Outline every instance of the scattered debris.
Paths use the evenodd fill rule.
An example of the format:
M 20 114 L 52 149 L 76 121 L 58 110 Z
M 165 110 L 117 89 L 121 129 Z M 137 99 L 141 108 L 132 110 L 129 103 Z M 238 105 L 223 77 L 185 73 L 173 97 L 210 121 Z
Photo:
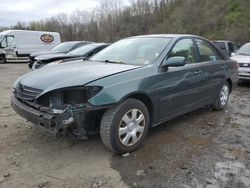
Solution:
M 138 177 L 140 176 L 144 176 L 145 175 L 144 170 L 138 170 L 135 175 Z
M 98 188 L 106 184 L 106 181 L 101 179 L 99 180 L 97 180 L 92 183 L 92 188 Z
M 50 175 L 45 175 L 48 177 L 59 180 L 64 181 L 66 180 Z
M 126 153 L 121 156 L 125 158 L 127 157 L 131 154 L 130 153 Z
M 17 158 L 18 157 L 23 156 L 21 155 L 23 154 L 18 152 L 14 154 Z
M 216 125 L 215 122 L 206 121 L 206 124 L 209 126 L 215 126 Z
M 206 184 L 213 185 L 217 184 L 217 180 L 215 179 L 210 179 L 206 178 Z
M 181 168 L 179 169 L 186 170 L 189 168 L 187 166 L 183 165 L 179 167 Z
M 137 186 L 138 188 L 137 183 L 133 183 L 133 188 L 137 188 Z
M 4 176 L 2 177 L 6 178 L 10 177 L 10 173 L 6 173 L 2 175 Z
M 148 168 L 152 170 L 153 168 L 154 170 L 154 167 L 150 165 Z
M 18 163 L 20 162 L 14 161 L 10 163 L 13 165 L 17 166 L 21 165 Z
M 7 128 L 9 126 L 6 124 L 4 124 L 3 128 Z
M 49 184 L 49 181 L 44 181 L 46 182 L 43 182 L 37 185 L 38 188 L 42 188 Z

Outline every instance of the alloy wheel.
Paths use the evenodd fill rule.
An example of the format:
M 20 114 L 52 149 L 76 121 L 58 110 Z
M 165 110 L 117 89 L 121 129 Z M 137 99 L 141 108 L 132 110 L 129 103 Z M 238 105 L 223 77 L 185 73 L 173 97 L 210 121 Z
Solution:
M 221 90 L 220 97 L 220 103 L 222 106 L 226 105 L 227 102 L 229 97 L 229 89 L 227 85 L 224 85 Z
M 118 134 L 120 142 L 125 146 L 131 146 L 137 143 L 140 139 L 143 134 L 145 127 L 145 117 L 143 113 L 138 109 L 132 109 L 125 113 L 125 114 L 121 120 L 119 125 Z

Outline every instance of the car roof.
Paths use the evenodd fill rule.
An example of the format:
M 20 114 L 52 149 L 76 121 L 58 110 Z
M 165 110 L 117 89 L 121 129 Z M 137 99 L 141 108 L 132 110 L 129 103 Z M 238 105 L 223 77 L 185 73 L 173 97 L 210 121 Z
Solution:
M 148 38 L 146 37 L 150 38 L 153 37 L 158 38 L 156 37 L 163 38 L 173 38 L 188 37 L 197 37 L 202 38 L 202 37 L 194 35 L 184 34 L 152 34 L 148 35 L 142 35 L 130 37 L 131 38 Z
M 232 43 L 236 44 L 237 43 L 232 41 L 226 40 L 214 40 L 211 42 L 217 42 L 230 43 L 228 42 Z
M 90 41 L 66 41 L 61 43 L 70 43 L 74 44 L 85 43 L 94 43 Z

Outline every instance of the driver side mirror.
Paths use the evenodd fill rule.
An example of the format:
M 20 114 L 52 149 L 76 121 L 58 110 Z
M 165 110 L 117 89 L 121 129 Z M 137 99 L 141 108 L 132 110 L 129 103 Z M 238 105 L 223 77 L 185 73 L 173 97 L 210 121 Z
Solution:
M 175 67 L 184 66 L 186 63 L 185 58 L 181 56 L 174 56 L 176 57 L 171 57 L 165 60 L 162 64 L 162 68 Z

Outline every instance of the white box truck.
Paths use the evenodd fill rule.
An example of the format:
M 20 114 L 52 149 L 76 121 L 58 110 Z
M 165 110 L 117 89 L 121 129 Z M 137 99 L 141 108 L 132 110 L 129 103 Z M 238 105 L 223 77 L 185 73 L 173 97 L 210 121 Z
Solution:
M 60 34 L 56 32 L 39 31 L 19 30 L 5 30 L 7 31 L 0 32 L 0 63 L 11 62 L 27 62 L 30 53 L 40 51 L 49 50 L 54 47 L 60 43 L 61 43 Z

